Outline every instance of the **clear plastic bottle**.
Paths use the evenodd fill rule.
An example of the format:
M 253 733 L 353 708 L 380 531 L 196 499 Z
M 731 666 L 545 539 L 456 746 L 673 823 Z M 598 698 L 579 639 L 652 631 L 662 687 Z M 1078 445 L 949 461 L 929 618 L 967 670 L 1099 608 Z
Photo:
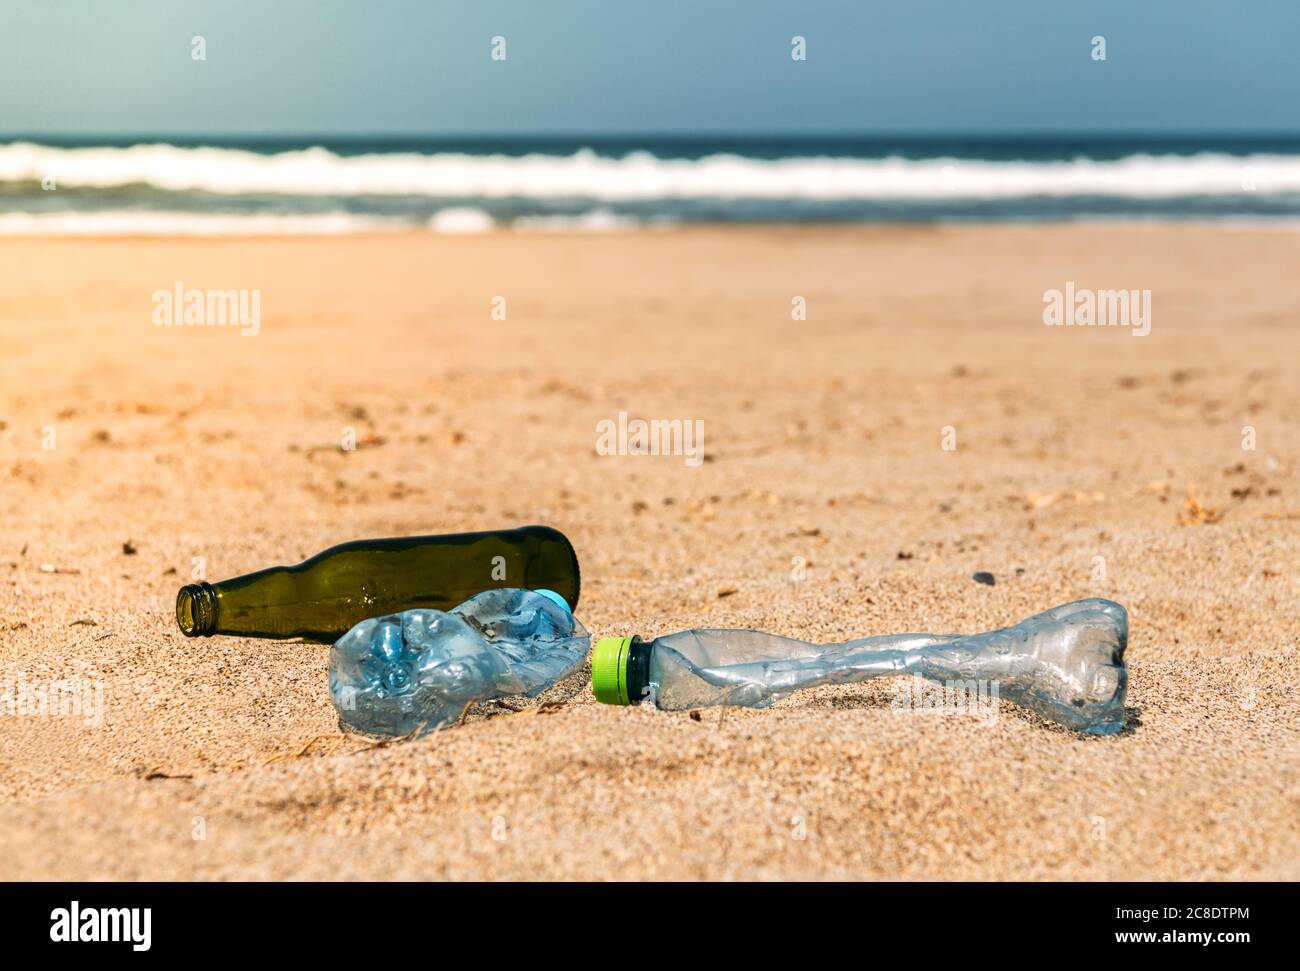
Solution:
M 482 592 L 449 611 L 416 609 L 359 622 L 333 645 L 330 657 L 329 681 L 331 697 L 343 723 L 368 734 L 396 736 L 433 731 L 455 722 L 471 702 L 509 695 L 535 695 L 582 667 L 591 639 L 564 599 L 553 591 L 504 588 Z
M 994 684 L 998 695 L 1079 732 L 1106 735 L 1121 731 L 1125 720 L 1127 613 L 1119 603 L 1095 598 L 1068 603 L 997 631 L 970 635 L 901 634 L 870 637 L 843 643 L 818 645 L 759 631 L 708 629 L 679 632 L 645 642 L 636 637 L 601 639 L 593 653 L 592 682 L 597 701 L 626 705 L 650 699 L 658 709 L 676 711 L 719 705 L 763 707 L 797 689 L 900 675 L 916 675 L 933 681 Z

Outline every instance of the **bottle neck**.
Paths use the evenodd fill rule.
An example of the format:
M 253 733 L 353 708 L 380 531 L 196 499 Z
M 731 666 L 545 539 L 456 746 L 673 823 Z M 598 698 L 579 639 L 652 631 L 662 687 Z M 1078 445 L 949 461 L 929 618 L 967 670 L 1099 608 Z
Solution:
M 645 642 L 638 636 L 634 636 L 629 647 L 626 665 L 626 691 L 629 704 L 638 705 L 645 700 L 650 683 L 650 675 L 649 664 L 654 642 Z
M 210 636 L 216 631 L 218 620 L 218 601 L 214 587 L 206 582 L 184 585 L 178 592 L 176 603 L 176 614 L 178 623 L 185 636 Z

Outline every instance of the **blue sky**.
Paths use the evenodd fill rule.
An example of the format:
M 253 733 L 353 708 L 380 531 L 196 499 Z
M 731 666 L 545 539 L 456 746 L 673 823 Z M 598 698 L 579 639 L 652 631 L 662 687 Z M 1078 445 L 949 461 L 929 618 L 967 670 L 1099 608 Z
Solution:
M 770 133 L 1089 133 L 1300 132 L 1300 0 L 1089 0 L 801 0 L 424 0 L 120 0 L 0 0 L 0 132 L 42 134 L 293 134 Z M 807 61 L 790 59 L 793 35 L 807 38 Z M 491 38 L 506 37 L 506 61 L 490 59 Z M 206 39 L 207 61 L 191 60 L 192 36 Z M 1107 61 L 1092 60 L 1090 40 L 1106 37 Z

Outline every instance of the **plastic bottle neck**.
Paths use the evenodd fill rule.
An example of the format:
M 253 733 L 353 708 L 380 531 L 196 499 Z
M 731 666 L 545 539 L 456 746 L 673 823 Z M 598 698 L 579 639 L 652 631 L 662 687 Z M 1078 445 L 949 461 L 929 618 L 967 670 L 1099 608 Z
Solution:
M 634 636 L 628 650 L 626 679 L 628 703 L 638 705 L 645 699 L 650 683 L 649 662 L 655 641 L 645 642 L 638 636 Z

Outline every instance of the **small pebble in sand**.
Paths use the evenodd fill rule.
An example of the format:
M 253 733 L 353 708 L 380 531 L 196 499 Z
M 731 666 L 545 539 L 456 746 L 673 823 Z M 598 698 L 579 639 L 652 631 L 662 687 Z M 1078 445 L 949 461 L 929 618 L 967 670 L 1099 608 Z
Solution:
M 992 573 L 984 571 L 980 571 L 973 574 L 973 579 L 979 583 L 991 586 L 995 585 L 995 578 Z

